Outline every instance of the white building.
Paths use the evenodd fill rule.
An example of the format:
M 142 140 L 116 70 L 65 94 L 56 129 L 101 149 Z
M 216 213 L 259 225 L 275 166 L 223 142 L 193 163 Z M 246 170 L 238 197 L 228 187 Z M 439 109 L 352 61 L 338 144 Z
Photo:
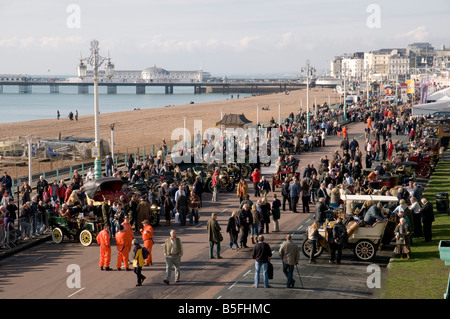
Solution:
M 212 77 L 209 72 L 205 72 L 201 69 L 197 71 L 169 71 L 155 66 L 141 70 L 114 70 L 114 76 L 109 80 L 104 75 L 104 70 L 99 70 L 99 82 L 126 83 L 153 82 L 183 83 L 196 83 L 204 81 Z M 82 81 L 78 78 L 69 78 L 68 81 L 73 82 L 85 82 L 89 83 L 93 81 L 93 70 L 87 70 L 87 75 Z
M 155 66 L 153 67 L 147 68 L 142 71 L 141 76 L 142 80 L 146 82 L 161 82 L 184 83 L 196 83 L 203 82 L 205 79 L 210 77 L 209 73 L 205 72 L 201 69 L 197 71 L 169 71 Z
M 345 75 L 356 80 L 361 79 L 363 78 L 364 70 L 364 59 L 359 58 L 355 57 L 344 57 L 342 60 L 342 71 L 347 73 Z
M 388 61 L 388 76 L 390 80 L 395 80 L 397 75 L 402 76 L 406 75 L 410 73 L 410 61 L 409 57 L 404 55 L 400 53 L 395 53 L 394 51 L 396 50 L 393 50 L 393 54 L 389 56 Z
M 396 75 L 404 75 L 409 74 L 410 70 L 410 60 L 406 53 L 405 49 L 379 49 L 381 50 L 372 51 L 364 53 L 364 68 L 369 70 L 371 75 L 372 79 L 384 80 L 395 79 Z

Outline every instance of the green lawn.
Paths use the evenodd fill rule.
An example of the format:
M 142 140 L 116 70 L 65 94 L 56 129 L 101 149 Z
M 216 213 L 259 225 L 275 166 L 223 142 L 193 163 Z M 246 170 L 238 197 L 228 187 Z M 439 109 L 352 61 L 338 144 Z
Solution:
M 397 255 L 390 265 L 386 275 L 383 279 L 381 288 L 376 295 L 377 298 L 386 299 L 443 299 L 443 296 L 447 289 L 450 267 L 445 265 L 444 261 L 440 259 L 438 247 L 440 240 L 450 240 L 450 217 L 446 214 L 436 214 L 436 192 L 445 192 L 450 193 L 450 160 L 441 160 L 429 183 L 424 195 L 433 205 L 435 213 L 435 221 L 433 224 L 433 238 L 432 242 L 425 243 L 422 238 L 413 239 L 413 245 L 411 248 L 411 260 L 399 259 Z

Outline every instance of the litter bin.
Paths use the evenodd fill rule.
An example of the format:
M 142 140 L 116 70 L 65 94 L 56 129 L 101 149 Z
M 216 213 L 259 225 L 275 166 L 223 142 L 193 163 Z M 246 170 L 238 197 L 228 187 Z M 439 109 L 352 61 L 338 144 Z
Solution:
M 439 244 L 440 259 L 444 261 L 446 266 L 450 266 L 450 240 L 441 240 Z M 450 275 L 449 277 L 446 294 L 445 292 L 444 296 L 444 299 L 450 299 Z
M 440 193 L 436 193 L 436 207 L 437 213 L 447 213 L 449 208 L 449 198 L 448 193 L 442 192 L 438 192 Z

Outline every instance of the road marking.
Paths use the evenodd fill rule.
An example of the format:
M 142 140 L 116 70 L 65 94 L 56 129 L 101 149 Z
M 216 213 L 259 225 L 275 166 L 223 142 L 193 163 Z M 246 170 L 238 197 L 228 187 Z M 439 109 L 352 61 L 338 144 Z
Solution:
M 36 261 L 43 258 L 47 256 L 48 255 L 43 255 L 43 256 L 33 259 L 33 261 Z
M 250 270 L 246 272 L 243 276 L 244 277 L 250 273 L 252 271 Z
M 229 290 L 233 288 L 237 283 L 237 281 L 235 282 L 228 288 Z
M 85 289 L 86 288 L 82 288 L 72 294 L 67 297 L 69 298 L 81 291 Z
M 319 279 L 324 279 L 324 277 L 314 276 L 312 276 L 302 275 L 302 278 L 306 278 Z

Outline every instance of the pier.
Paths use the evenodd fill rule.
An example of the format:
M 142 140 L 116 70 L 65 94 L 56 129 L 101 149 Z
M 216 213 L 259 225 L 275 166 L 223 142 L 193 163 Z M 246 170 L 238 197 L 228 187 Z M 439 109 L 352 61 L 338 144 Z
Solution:
M 270 93 L 283 92 L 291 90 L 297 90 L 306 87 L 306 84 L 297 80 L 254 80 L 228 79 L 224 81 L 190 82 L 121 82 L 99 81 L 98 86 L 106 86 L 106 90 L 107 94 L 117 94 L 117 87 L 125 86 L 128 87 L 135 87 L 137 94 L 146 94 L 146 87 L 164 87 L 165 94 L 174 94 L 175 87 L 192 87 L 194 94 L 211 93 Z M 60 87 L 66 86 L 71 87 L 78 87 L 78 94 L 89 94 L 89 87 L 93 87 L 94 83 L 82 81 L 78 82 L 68 81 L 64 79 L 30 78 L 25 78 L 17 81 L 0 80 L 0 94 L 4 92 L 4 86 L 14 86 L 18 88 L 17 92 L 23 94 L 33 94 L 33 86 L 48 86 L 50 94 L 56 94 L 60 93 Z

